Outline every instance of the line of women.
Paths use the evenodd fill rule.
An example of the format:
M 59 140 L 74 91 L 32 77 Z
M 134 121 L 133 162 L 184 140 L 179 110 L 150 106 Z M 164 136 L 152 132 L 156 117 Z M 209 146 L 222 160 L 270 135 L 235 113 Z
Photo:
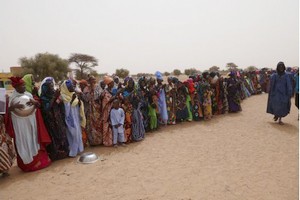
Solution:
M 64 81 L 57 89 L 53 77 L 47 77 L 42 81 L 39 88 L 35 87 L 33 75 L 25 75 L 22 79 L 18 77 L 11 77 L 12 84 L 16 91 L 8 98 L 7 111 L 5 118 L 5 129 L 2 125 L 0 140 L 1 144 L 7 144 L 5 148 L 5 156 L 0 148 L 0 158 L 5 157 L 5 164 L 0 163 L 0 173 L 7 172 L 16 155 L 18 165 L 24 172 L 37 170 L 47 167 L 53 161 L 69 157 L 74 157 L 83 152 L 85 147 L 98 145 L 111 146 L 113 142 L 112 129 L 110 121 L 110 111 L 114 100 L 118 98 L 125 114 L 124 133 L 126 143 L 141 141 L 145 138 L 145 133 L 156 131 L 160 126 L 173 125 L 186 121 L 195 121 L 210 120 L 215 115 L 241 111 L 241 100 L 254 94 L 258 94 L 265 90 L 260 86 L 264 77 L 264 84 L 268 85 L 268 77 L 267 72 L 260 76 L 256 73 L 233 72 L 224 77 L 214 72 L 205 72 L 200 75 L 192 76 L 183 82 L 174 77 L 168 77 L 165 84 L 161 72 L 156 72 L 155 77 L 140 77 L 137 81 L 130 77 L 125 78 L 122 83 L 118 77 L 105 76 L 98 84 L 92 75 L 86 80 L 77 81 L 71 78 Z M 24 109 L 26 106 L 34 108 L 32 112 L 25 116 L 19 116 L 16 111 Z M 30 100 L 24 105 L 19 102 L 26 96 Z M 14 138 L 15 153 L 10 137 Z

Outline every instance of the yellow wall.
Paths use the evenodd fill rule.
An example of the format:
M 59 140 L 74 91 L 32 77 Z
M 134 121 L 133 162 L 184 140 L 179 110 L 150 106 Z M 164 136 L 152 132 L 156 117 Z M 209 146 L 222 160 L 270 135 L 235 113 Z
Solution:
M 14 75 L 11 73 L 0 73 L 0 81 L 3 82 L 4 86 L 7 90 L 13 90 L 13 88 L 11 84 L 11 82 L 9 78 Z

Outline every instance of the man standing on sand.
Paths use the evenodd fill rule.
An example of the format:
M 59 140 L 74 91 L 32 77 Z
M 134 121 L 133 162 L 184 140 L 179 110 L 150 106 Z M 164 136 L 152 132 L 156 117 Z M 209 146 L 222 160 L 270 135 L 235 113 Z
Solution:
M 267 113 L 273 114 L 274 116 L 274 121 L 277 121 L 279 118 L 279 124 L 283 124 L 281 118 L 286 116 L 289 114 L 291 105 L 291 101 L 290 100 L 292 96 L 293 90 L 291 79 L 287 73 L 285 73 L 285 66 L 283 62 L 279 62 L 277 65 L 276 73 L 271 76 L 270 83 L 270 88 L 267 107 Z

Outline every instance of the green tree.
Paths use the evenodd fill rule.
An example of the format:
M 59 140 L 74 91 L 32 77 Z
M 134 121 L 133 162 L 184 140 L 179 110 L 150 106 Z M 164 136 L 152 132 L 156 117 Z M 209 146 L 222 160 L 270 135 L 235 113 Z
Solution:
M 209 68 L 209 71 L 212 72 L 219 72 L 220 68 L 216 66 L 213 66 Z
M 122 69 L 116 69 L 116 70 L 115 74 L 119 77 L 124 79 L 126 77 L 129 75 L 129 70 L 121 68 Z
M 28 74 L 29 73 L 33 74 L 36 80 L 36 81 L 40 81 L 46 77 L 49 76 L 53 77 L 56 81 L 59 81 L 65 79 L 67 74 L 70 70 L 68 66 L 68 61 L 59 57 L 59 56 L 55 54 L 45 53 L 39 53 L 34 56 L 35 57 L 26 58 L 28 57 L 23 57 L 19 59 L 20 66 L 24 68 L 24 74 Z
M 166 76 L 170 76 L 171 73 L 167 72 L 164 72 L 165 77 Z
M 174 69 L 173 72 L 173 73 L 175 76 L 179 76 L 181 73 L 182 72 L 178 69 Z
M 196 75 L 201 73 L 201 71 L 196 69 L 197 68 L 188 68 L 190 69 L 185 69 L 184 72 L 184 74 L 188 76 L 192 75 Z
M 98 60 L 94 57 L 89 55 L 76 53 L 72 53 L 74 54 L 71 54 L 68 60 L 68 61 L 70 64 L 74 63 L 78 69 L 76 69 L 76 78 L 79 79 L 86 79 L 88 74 L 92 72 L 94 67 L 98 65 Z
M 185 69 L 184 72 L 184 74 L 188 76 L 191 75 L 191 70 L 189 69 Z
M 200 73 L 200 71 L 194 68 L 188 68 L 190 69 L 185 69 L 184 72 L 184 74 L 188 76 L 191 75 L 195 75 L 199 73 Z
M 227 63 L 226 65 L 226 69 L 227 67 L 229 71 L 237 71 L 238 70 L 238 66 L 234 63 Z
M 254 66 L 250 66 L 245 69 L 248 71 L 256 71 L 258 69 Z

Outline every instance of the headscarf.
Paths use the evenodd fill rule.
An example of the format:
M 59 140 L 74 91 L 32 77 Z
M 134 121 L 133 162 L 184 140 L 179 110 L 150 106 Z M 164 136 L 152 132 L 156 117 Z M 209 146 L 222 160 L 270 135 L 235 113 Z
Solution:
M 116 75 L 114 76 L 113 77 L 114 80 L 119 79 L 117 80 L 121 79 Z
M 192 78 L 189 78 L 187 81 L 188 85 L 188 89 L 190 94 L 193 94 L 195 91 L 194 83 Z
M 23 79 L 21 77 L 17 77 L 14 76 L 9 78 L 11 80 L 12 84 L 12 85 L 15 89 L 16 87 L 25 83 Z
M 75 94 L 75 92 L 71 92 L 68 90 L 68 86 L 72 85 L 72 81 L 71 80 L 67 80 L 63 82 L 61 86 L 61 96 L 64 103 L 70 103 L 72 99 L 73 94 Z M 84 127 L 86 126 L 86 118 L 84 112 L 84 107 L 83 102 L 80 107 L 80 108 L 81 126 Z M 71 106 L 77 106 L 79 102 L 79 100 L 78 98 L 74 98 L 76 99 L 72 102 Z
M 179 82 L 178 78 L 174 77 L 172 77 L 172 81 L 175 85 L 176 84 Z
M 202 75 L 203 78 L 206 79 L 208 78 L 209 74 L 208 72 L 203 72 Z
M 163 80 L 163 76 L 161 72 L 157 71 L 155 73 L 156 79 L 161 80 Z
M 49 106 L 52 99 L 54 95 L 54 90 L 50 91 L 50 87 L 49 87 L 52 82 L 53 84 L 53 80 L 55 80 L 51 77 L 49 77 L 45 78 L 42 82 L 42 84 L 41 84 L 38 92 L 41 100 L 46 104 L 44 105 L 46 109 L 48 109 L 47 107 Z
M 197 82 L 201 81 L 202 77 L 199 73 L 196 78 L 196 82 Z
M 79 84 L 85 87 L 88 86 L 88 82 L 85 80 L 83 79 L 79 81 Z
M 106 85 L 111 84 L 109 83 L 113 82 L 113 79 L 112 78 L 108 76 L 104 76 L 104 79 L 103 80 Z
M 125 97 L 129 96 L 135 89 L 135 83 L 132 77 L 128 77 L 127 81 L 126 82 L 125 91 L 124 89 L 123 96 Z M 132 81 L 133 82 L 133 86 L 131 87 L 129 87 L 129 81 Z
M 47 77 L 43 79 L 38 90 L 38 95 L 41 96 L 43 88 L 42 88 L 45 83 L 53 83 L 55 89 L 55 81 L 53 77 Z
M 229 73 L 229 77 L 234 77 L 235 73 L 236 72 L 232 71 Z
M 277 74 L 282 75 L 285 73 L 286 68 L 284 63 L 283 62 L 279 62 L 277 65 L 276 72 L 277 70 Z M 283 72 L 279 71 L 279 67 L 283 66 L 281 67 L 283 67 L 283 71 L 281 71 Z
M 34 87 L 32 83 L 33 75 L 31 74 L 27 74 L 21 79 L 23 79 L 25 83 L 26 91 L 32 94 L 32 93 Z

